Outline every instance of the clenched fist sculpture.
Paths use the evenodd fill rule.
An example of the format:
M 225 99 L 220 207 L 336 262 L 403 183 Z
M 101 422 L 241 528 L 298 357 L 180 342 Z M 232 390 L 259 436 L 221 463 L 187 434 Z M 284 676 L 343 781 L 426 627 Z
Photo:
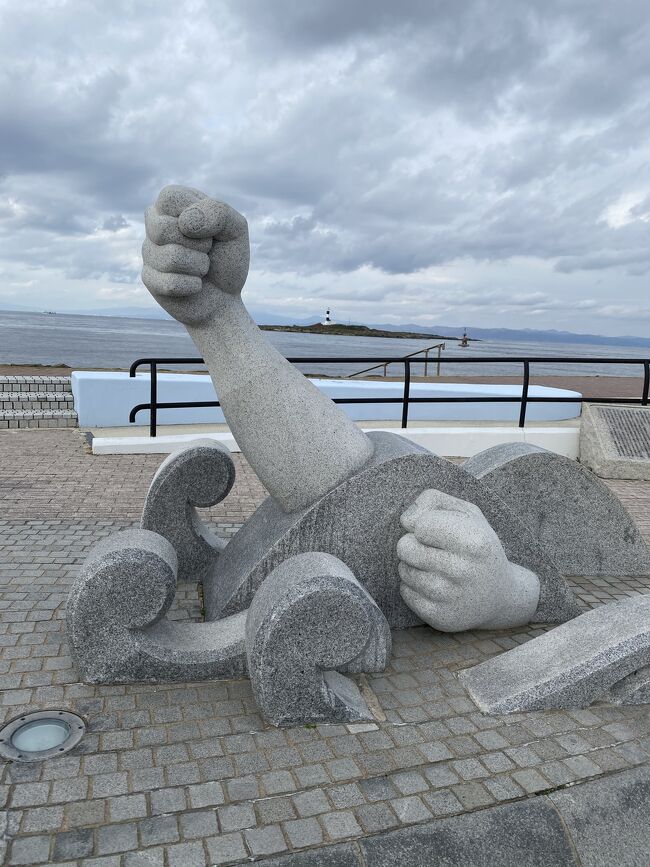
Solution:
M 406 604 L 427 623 L 440 631 L 455 632 L 478 628 L 500 628 L 521 625 L 532 619 L 539 601 L 539 580 L 533 572 L 508 561 L 501 542 L 477 506 L 435 490 L 425 490 L 401 516 L 401 524 L 408 532 L 399 541 L 397 548 L 399 557 L 400 591 Z
M 224 295 L 239 296 L 248 273 L 250 255 L 247 220 L 229 205 L 210 198 L 191 188 L 168 185 L 160 194 L 156 202 L 145 213 L 146 239 L 143 246 L 143 282 L 161 306 L 182 323 L 195 326 L 205 322 L 218 313 Z

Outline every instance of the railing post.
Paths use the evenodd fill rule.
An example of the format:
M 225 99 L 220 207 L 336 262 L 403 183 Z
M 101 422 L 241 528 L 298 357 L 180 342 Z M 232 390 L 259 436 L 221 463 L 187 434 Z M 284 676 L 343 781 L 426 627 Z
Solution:
M 523 363 L 524 367 L 524 374 L 523 378 L 521 402 L 519 420 L 519 427 L 524 429 L 525 423 L 528 398 L 529 382 L 529 361 L 525 360 Z
M 157 418 L 157 364 L 151 361 L 150 368 L 150 437 L 155 438 L 156 436 Z
M 438 345 L 437 350 L 437 377 L 440 377 L 441 371 L 441 350 L 446 348 L 444 343 Z
M 424 374 L 425 379 L 427 377 L 428 367 L 428 361 L 429 349 L 426 349 L 425 352 L 424 373 Z
M 650 390 L 650 360 L 646 360 L 643 362 L 644 368 L 644 381 L 642 397 L 642 405 L 644 406 L 648 405 L 649 394 Z
M 402 421 L 401 426 L 403 429 L 407 428 L 408 420 L 408 413 L 410 389 L 410 360 L 405 359 L 404 362 L 405 367 L 404 374 L 403 408 L 402 411 Z

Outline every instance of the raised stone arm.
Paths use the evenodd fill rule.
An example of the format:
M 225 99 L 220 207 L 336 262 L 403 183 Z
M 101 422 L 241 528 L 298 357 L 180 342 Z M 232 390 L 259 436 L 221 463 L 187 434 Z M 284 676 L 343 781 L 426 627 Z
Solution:
M 319 391 L 266 340 L 244 307 L 240 294 L 248 273 L 249 253 L 248 229 L 245 218 L 229 206 L 189 188 L 173 186 L 164 188 L 154 206 L 145 215 L 147 238 L 143 247 L 143 281 L 156 300 L 186 328 L 206 362 L 227 421 L 237 443 L 263 484 L 285 512 L 293 512 L 308 506 L 366 464 L 374 452 L 371 440 L 331 401 Z

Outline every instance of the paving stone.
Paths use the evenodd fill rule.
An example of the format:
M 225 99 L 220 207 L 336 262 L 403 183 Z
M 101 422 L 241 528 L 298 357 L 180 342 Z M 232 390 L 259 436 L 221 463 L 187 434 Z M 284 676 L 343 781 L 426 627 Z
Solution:
M 323 840 L 323 833 L 321 827 L 316 819 L 312 818 L 300 819 L 284 822 L 283 827 L 286 834 L 292 847 L 298 849 L 310 846 L 320 845 Z
M 144 794 L 139 794 L 116 798 L 108 799 L 110 820 L 116 822 L 144 817 L 147 815 L 147 808 Z
M 296 768 L 294 771 L 302 787 L 308 787 L 315 786 L 331 781 L 324 767 L 320 764 L 314 764 Z
M 292 802 L 288 797 L 276 797 L 274 798 L 262 799 L 256 802 L 256 808 L 259 819 L 262 824 L 269 824 L 281 822 L 286 820 L 295 819 L 297 814 Z
M 92 778 L 92 790 L 93 798 L 109 798 L 113 796 L 123 795 L 128 793 L 128 778 L 126 773 L 123 772 L 97 775 Z
M 53 782 L 50 800 L 54 802 L 66 802 L 86 799 L 89 788 L 89 783 L 88 779 L 83 777 L 78 779 L 57 780 Z
M 217 808 L 221 829 L 225 832 L 237 831 L 242 829 L 254 827 L 256 824 L 255 812 L 251 804 L 241 804 Z
M 309 817 L 324 813 L 330 810 L 330 806 L 327 797 L 322 789 L 314 789 L 316 790 L 307 791 L 293 796 L 293 802 L 300 817 Z
M 205 852 L 202 843 L 198 842 L 182 843 L 173 845 L 166 847 L 167 859 L 169 867 L 204 867 L 207 863 Z
M 123 867 L 164 867 L 165 863 L 165 848 L 157 847 L 142 851 L 126 853 L 122 859 L 122 863 Z M 83 862 L 85 867 L 87 862 Z
M 54 839 L 53 858 L 55 862 L 84 858 L 92 854 L 94 842 L 92 829 L 78 829 L 71 831 L 63 832 L 56 835 Z
M 405 797 L 391 800 L 390 804 L 397 817 L 402 824 L 409 824 L 427 820 L 431 818 L 431 813 L 420 798 L 416 796 Z
M 210 864 L 217 865 L 230 865 L 247 857 L 247 851 L 241 834 L 237 833 L 225 834 L 217 837 L 209 838 L 206 840 Z
M 429 786 L 427 782 L 419 772 L 411 771 L 402 773 L 394 774 L 391 778 L 392 783 L 401 794 L 406 795 L 416 794 L 428 790 Z
M 333 805 L 338 809 L 343 809 L 360 805 L 365 803 L 365 799 L 358 786 L 352 783 L 330 788 L 327 793 Z
M 360 806 L 354 811 L 357 818 L 366 833 L 374 833 L 398 826 L 398 822 L 393 812 L 387 803 L 376 803 Z
M 244 831 L 244 836 L 247 844 L 253 857 L 276 854 L 287 850 L 287 846 L 281 828 L 277 825 L 270 825 L 263 828 L 252 828 Z
M 115 825 L 107 825 L 97 830 L 97 854 L 109 854 L 137 849 L 138 844 L 137 837 L 137 830 L 135 824 L 119 824 Z
M 106 809 L 106 802 L 103 800 L 92 800 L 83 802 L 68 804 L 65 808 L 65 815 L 67 820 L 68 826 L 73 827 L 91 826 L 101 824 L 105 821 Z
M 49 863 L 49 856 L 51 840 L 49 836 L 30 836 L 13 840 L 11 844 L 11 854 L 9 860 L 9 865 L 34 865 L 42 863 Z
M 497 801 L 501 801 L 513 799 L 521 797 L 525 794 L 524 790 L 507 775 L 501 775 L 501 776 L 490 779 L 484 781 L 484 785 L 489 792 Z
M 358 783 L 359 787 L 368 802 L 384 801 L 397 796 L 399 794 L 388 777 L 379 777 L 379 778 L 360 780 Z
M 450 766 L 443 764 L 438 764 L 424 769 L 424 774 L 431 785 L 435 788 L 445 788 L 460 782 L 460 779 Z
M 218 828 L 216 812 L 205 810 L 190 812 L 180 815 L 180 826 L 182 837 L 188 840 L 212 836 L 218 833 Z
M 481 760 L 486 767 L 492 772 L 497 773 L 514 769 L 515 765 L 513 761 L 504 754 L 505 753 L 497 752 L 485 755 L 481 757 Z
M 532 769 L 528 770 L 513 771 L 512 778 L 529 794 L 535 793 L 550 788 L 549 783 L 536 771 Z
M 330 776 L 333 781 L 341 781 L 355 778 L 361 775 L 360 769 L 353 759 L 335 759 L 325 763 L 325 766 Z
M 451 791 L 443 790 L 423 794 L 423 799 L 426 803 L 434 816 L 446 816 L 452 814 L 463 812 L 463 805 Z
M 29 809 L 24 811 L 21 824 L 21 831 L 27 833 L 31 833 L 57 830 L 61 827 L 63 819 L 63 806 L 52 806 Z
M 121 856 L 106 856 L 97 858 L 83 859 L 80 863 L 82 867 L 121 867 L 122 861 Z M 130 853 L 125 856 L 124 867 L 130 867 L 130 863 L 129 859 L 131 855 L 137 853 Z
M 170 788 L 151 792 L 150 796 L 151 808 L 153 813 L 158 814 L 174 812 L 178 812 L 187 809 L 187 802 L 184 789 Z
M 47 804 L 50 786 L 50 783 L 25 783 L 15 787 L 11 801 L 12 807 L 38 806 Z
M 249 800 L 259 797 L 260 789 L 258 781 L 255 776 L 250 776 L 229 780 L 226 785 L 227 786 L 228 796 L 231 801 Z
M 179 840 L 179 834 L 177 820 L 176 816 L 155 816 L 150 818 L 144 819 L 138 824 L 141 842 L 144 847 L 175 842 Z
M 340 811 L 342 812 L 327 813 L 321 816 L 321 822 L 328 836 L 333 840 L 338 840 L 349 837 L 360 835 L 362 830 L 353 813 L 349 811 Z
M 222 805 L 225 801 L 223 787 L 221 783 L 213 781 L 197 785 L 190 785 L 188 788 L 191 806 L 195 808 Z
M 270 795 L 296 791 L 296 785 L 291 774 L 287 771 L 275 771 L 262 775 L 262 781 L 266 794 Z

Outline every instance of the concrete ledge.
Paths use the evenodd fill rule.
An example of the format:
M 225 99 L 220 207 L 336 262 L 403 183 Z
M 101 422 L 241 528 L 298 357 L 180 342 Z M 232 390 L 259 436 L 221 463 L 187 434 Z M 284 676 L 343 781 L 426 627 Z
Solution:
M 404 429 L 397 427 L 363 427 L 365 431 L 377 430 L 392 431 L 442 456 L 468 457 L 493 446 L 511 442 L 525 442 L 574 459 L 578 457 L 579 437 L 579 424 L 556 426 L 531 426 L 526 428 L 490 426 L 483 425 L 415 427 Z M 196 439 L 213 439 L 225 445 L 232 451 L 240 451 L 230 431 L 202 432 L 158 436 L 154 438 L 147 436 L 94 436 L 92 443 L 93 454 L 167 454 L 183 448 Z

